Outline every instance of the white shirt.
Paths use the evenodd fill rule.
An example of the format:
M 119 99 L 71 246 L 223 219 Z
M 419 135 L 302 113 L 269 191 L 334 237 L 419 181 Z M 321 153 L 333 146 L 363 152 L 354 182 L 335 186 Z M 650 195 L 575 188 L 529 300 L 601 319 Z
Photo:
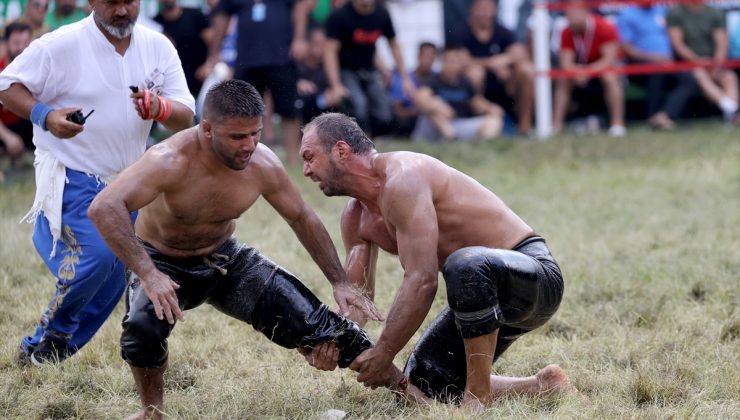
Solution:
M 55 108 L 80 107 L 85 115 L 94 108 L 95 112 L 86 121 L 84 130 L 73 138 L 60 140 L 51 133 L 35 126 L 33 141 L 37 148 L 48 151 L 67 168 L 104 177 L 115 175 L 143 155 L 146 140 L 152 124 L 151 120 L 142 120 L 138 115 L 130 97 L 130 85 L 145 87 L 170 100 L 179 102 L 194 111 L 194 100 L 187 87 L 180 60 L 171 42 L 164 36 L 140 25 L 135 25 L 130 44 L 122 57 L 96 25 L 91 14 L 85 19 L 47 34 L 35 41 L 0 74 L 0 90 L 7 90 L 12 83 L 20 83 L 27 87 L 35 99 Z
M 0 91 L 8 89 L 13 83 L 21 83 L 30 91 L 33 97 L 55 109 L 81 107 L 84 113 L 95 110 L 85 123 L 84 130 L 73 138 L 62 140 L 34 125 L 33 141 L 36 147 L 36 194 L 32 207 L 22 220 L 33 223 L 42 211 L 48 221 L 52 236 L 52 258 L 61 234 L 62 206 L 66 168 L 91 174 L 106 182 L 141 156 L 152 124 L 151 120 L 142 120 L 138 115 L 131 99 L 129 86 L 145 87 L 170 100 L 178 102 L 194 111 L 194 99 L 188 90 L 180 60 L 171 42 L 163 35 L 138 24 L 134 28 L 129 47 L 121 57 L 90 16 L 80 21 L 60 28 L 37 39 L 0 74 Z

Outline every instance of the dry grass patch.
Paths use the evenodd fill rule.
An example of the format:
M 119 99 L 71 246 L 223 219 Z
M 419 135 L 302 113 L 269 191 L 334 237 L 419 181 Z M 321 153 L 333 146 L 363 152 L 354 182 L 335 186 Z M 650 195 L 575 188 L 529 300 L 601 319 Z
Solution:
M 493 189 L 547 239 L 566 276 L 566 295 L 557 316 L 543 328 L 521 338 L 494 367 L 498 375 L 529 375 L 549 363 L 561 363 L 581 393 L 551 399 L 515 398 L 502 400 L 478 416 L 469 416 L 450 406 L 408 407 L 398 404 L 388 391 L 367 389 L 355 381 L 356 374 L 347 371 L 319 372 L 310 368 L 296 352 L 278 348 L 249 326 L 228 318 L 207 305 L 194 310 L 174 329 L 170 341 L 170 368 L 167 374 L 167 416 L 173 419 L 317 418 L 329 408 L 344 410 L 352 418 L 382 419 L 495 418 L 737 418 L 740 411 L 740 310 L 740 138 L 723 128 L 709 124 L 666 134 L 635 130 L 625 140 L 558 138 L 545 143 L 500 141 L 479 145 L 422 145 L 395 142 L 378 145 L 381 150 L 413 148 L 437 156 Z M 32 226 L 17 222 L 31 204 L 34 190 L 32 175 L 28 173 L 11 175 L 0 187 L 0 334 L 6 339 L 0 349 L 0 418 L 71 418 L 94 419 L 121 418 L 137 410 L 138 402 L 130 373 L 119 356 L 121 305 L 91 343 L 63 366 L 24 370 L 15 365 L 17 343 L 34 325 L 51 294 L 53 281 L 31 244 Z M 285 223 L 262 201 L 237 224 L 237 236 L 300 277 L 324 301 L 332 301 L 331 289 Z M 346 198 L 327 199 L 295 170 L 292 175 L 341 248 L 337 221 Z M 382 254 L 377 268 L 379 309 L 386 313 L 404 274 L 396 259 Z M 441 286 L 426 324 L 445 306 L 445 289 Z M 395 360 L 400 367 L 413 347 L 409 344 Z M 383 325 L 373 322 L 367 331 L 377 338 Z

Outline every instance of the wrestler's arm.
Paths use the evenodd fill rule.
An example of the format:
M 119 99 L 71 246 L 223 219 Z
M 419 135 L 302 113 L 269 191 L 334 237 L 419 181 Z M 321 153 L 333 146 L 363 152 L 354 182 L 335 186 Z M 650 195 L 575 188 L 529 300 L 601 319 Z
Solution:
M 334 245 L 322 222 L 315 213 L 304 201 L 297 188 L 276 156 L 265 147 L 267 156 L 263 180 L 264 186 L 262 195 L 268 202 L 284 219 L 294 232 L 301 243 L 332 285 L 335 297 L 342 315 L 350 314 L 350 307 L 358 306 L 371 318 L 377 320 L 381 319 L 380 315 L 371 303 L 364 298 L 349 282 L 340 262 Z
M 382 376 L 395 356 L 405 345 L 419 328 L 430 308 L 437 289 L 437 249 L 438 233 L 437 220 L 430 186 L 418 176 L 413 177 L 397 175 L 387 181 L 380 205 L 386 220 L 395 227 L 399 258 L 404 271 L 404 279 L 387 316 L 386 326 L 380 337 L 376 346 L 360 355 L 350 367 L 361 372 L 357 379 L 369 386 L 385 386 L 385 380 Z
M 158 319 L 167 318 L 168 322 L 174 323 L 175 318 L 184 319 L 177 302 L 175 291 L 179 286 L 156 268 L 150 257 L 136 237 L 130 213 L 140 209 L 153 201 L 160 194 L 184 177 L 187 168 L 175 151 L 165 144 L 160 144 L 151 148 L 138 160 L 119 175 L 116 180 L 99 193 L 88 209 L 88 215 L 107 244 L 123 263 L 138 276 L 148 296 L 154 305 Z
M 341 220 L 341 232 L 346 253 L 344 269 L 350 282 L 361 290 L 370 300 L 374 300 L 375 286 L 375 276 L 378 251 L 377 245 L 362 238 L 359 233 L 361 212 L 360 203 L 352 198 L 343 212 Z M 366 324 L 367 318 L 362 312 L 352 311 L 348 317 L 362 326 Z

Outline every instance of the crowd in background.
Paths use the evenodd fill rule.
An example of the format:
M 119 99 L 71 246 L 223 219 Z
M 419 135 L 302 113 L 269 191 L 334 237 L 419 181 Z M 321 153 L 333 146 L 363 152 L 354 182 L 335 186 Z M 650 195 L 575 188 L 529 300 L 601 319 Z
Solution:
M 269 112 L 262 138 L 269 143 L 281 138 L 290 164 L 297 164 L 300 126 L 325 110 L 338 110 L 353 115 L 369 134 L 419 140 L 480 140 L 494 138 L 502 134 L 531 136 L 534 105 L 534 69 L 530 36 L 503 26 L 497 18 L 496 0 L 470 0 L 466 23 L 445 33 L 445 44 L 420 43 L 416 68 L 406 69 L 395 31 L 400 22 L 394 22 L 383 0 L 264 0 L 249 2 L 234 0 L 209 0 L 200 8 L 182 7 L 177 0 L 159 0 L 159 14 L 141 22 L 166 34 L 177 48 L 191 93 L 197 97 L 212 80 L 231 76 L 251 82 L 265 97 Z M 723 12 L 699 1 L 674 5 L 626 6 L 608 18 L 589 9 L 582 1 L 576 0 L 563 12 L 567 25 L 559 34 L 552 65 L 574 73 L 569 78 L 553 79 L 553 129 L 559 133 L 569 120 L 578 134 L 598 132 L 602 116 L 607 115 L 609 136 L 625 136 L 625 88 L 629 83 L 643 91 L 646 123 L 654 129 L 674 129 L 677 120 L 696 114 L 696 101 L 712 105 L 728 124 L 740 125 L 738 71 L 722 67 L 728 59 L 740 59 L 740 25 L 728 35 Z M 79 7 L 75 0 L 28 0 L 21 16 L 5 25 L 0 53 L 0 71 L 34 39 L 61 26 L 86 18 L 90 11 Z M 32 124 L 3 109 L 0 113 L 0 148 L 15 161 L 31 147 Z M 599 71 L 624 64 L 643 63 L 665 64 L 677 61 L 703 62 L 707 65 L 682 72 L 631 76 Z M 385 62 L 376 51 L 377 40 L 383 36 L 387 39 L 394 62 Z M 220 61 L 229 65 L 228 75 L 217 71 Z M 271 122 L 280 120 L 279 131 Z

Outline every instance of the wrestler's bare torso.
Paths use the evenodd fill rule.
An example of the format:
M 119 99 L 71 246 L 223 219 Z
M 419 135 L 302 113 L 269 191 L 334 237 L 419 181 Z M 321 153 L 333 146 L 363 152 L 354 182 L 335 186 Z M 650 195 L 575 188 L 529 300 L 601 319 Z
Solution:
M 415 202 L 392 191 L 387 191 L 386 182 L 393 178 L 427 184 L 430 189 L 435 213 L 438 229 L 437 252 L 438 267 L 442 267 L 448 256 L 458 249 L 469 246 L 484 246 L 493 248 L 510 249 L 524 239 L 534 234 L 534 230 L 520 218 L 498 197 L 471 177 L 427 155 L 408 152 L 379 153 L 374 161 L 374 169 L 381 175 L 381 186 L 377 202 L 364 202 L 357 199 L 350 199 L 343 215 L 342 227 L 343 233 L 365 242 L 369 242 L 394 255 L 398 254 L 396 229 L 385 217 L 391 206 L 396 206 L 396 211 L 413 212 Z
M 168 141 L 156 145 L 151 152 L 161 154 L 159 161 L 168 166 L 167 170 L 176 172 L 179 176 L 171 177 L 175 180 L 148 205 L 140 210 L 135 227 L 136 235 L 153 245 L 163 254 L 180 257 L 209 254 L 230 237 L 235 230 L 235 220 L 252 206 L 274 179 L 276 167 L 280 167 L 278 159 L 266 146 L 259 144 L 251 156 L 249 163 L 244 169 L 234 170 L 214 160 L 213 153 L 198 139 L 196 127 L 179 133 Z

